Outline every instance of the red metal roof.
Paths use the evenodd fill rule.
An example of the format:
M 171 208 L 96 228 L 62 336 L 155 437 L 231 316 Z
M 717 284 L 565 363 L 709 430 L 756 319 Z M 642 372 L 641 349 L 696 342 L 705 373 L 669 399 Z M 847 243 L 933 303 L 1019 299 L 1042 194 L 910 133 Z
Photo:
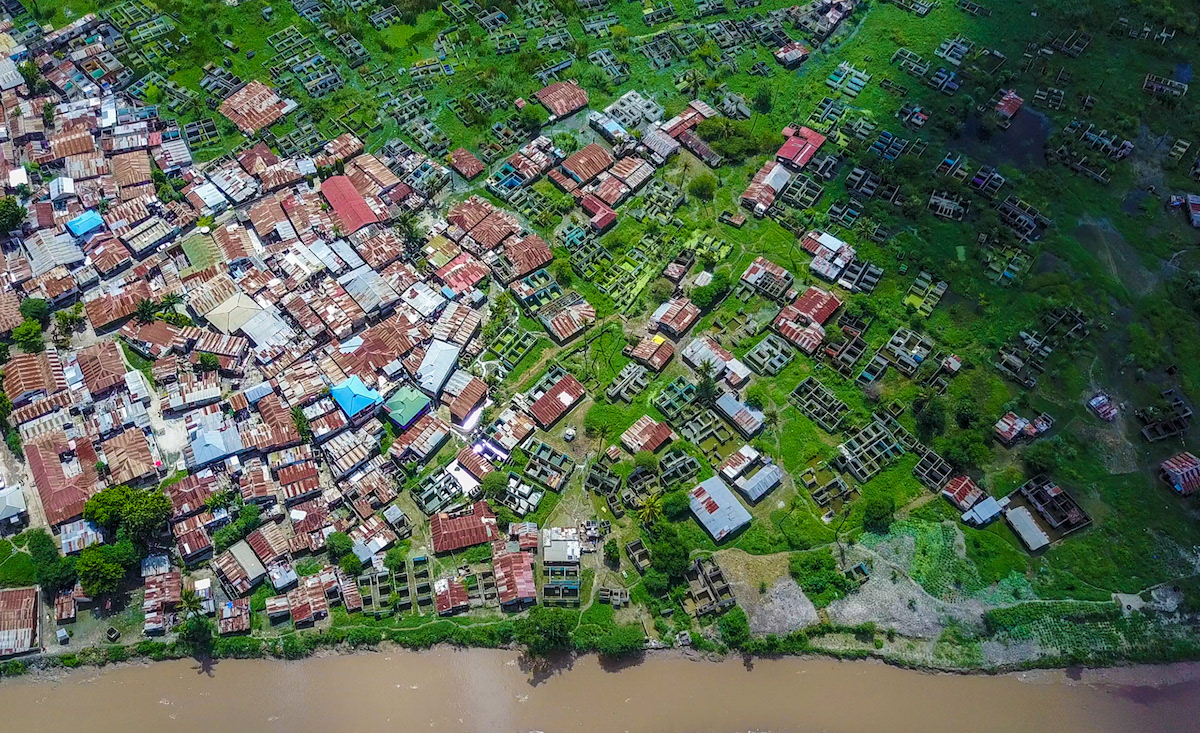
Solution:
M 807 127 L 801 127 L 796 133 L 787 139 L 776 155 L 777 160 L 797 169 L 800 169 L 807 165 L 826 141 L 826 136 Z
M 963 474 L 952 479 L 943 490 L 943 494 L 962 511 L 966 511 L 984 496 L 984 492 L 978 487 L 972 479 Z
M 455 171 L 468 180 L 472 179 L 481 173 L 485 170 L 484 164 L 475 157 L 471 152 L 464 148 L 460 147 L 451 153 L 452 165 Z
M 798 313 L 819 324 L 824 325 L 832 315 L 842 304 L 841 300 L 833 294 L 820 288 L 810 286 L 792 305 Z
M 544 394 L 531 405 L 530 410 L 534 418 L 543 429 L 548 428 L 569 411 L 585 394 L 585 390 L 582 384 L 571 374 L 566 374 Z
M 349 176 L 331 176 L 321 184 L 321 192 L 328 201 L 341 225 L 344 234 L 352 233 L 365 226 L 378 222 L 378 218 L 359 192 L 355 188 Z
M 480 500 L 473 505 L 471 513 L 453 517 L 446 513 L 434 514 L 430 519 L 432 542 L 435 554 L 450 552 L 491 541 L 498 535 L 495 516 L 486 503 Z
M 438 615 L 449 615 L 469 608 L 469 595 L 462 580 L 455 578 L 446 578 L 438 580 L 435 584 L 435 596 Z
M 530 553 L 519 552 L 507 552 L 494 557 L 493 563 L 499 600 L 502 605 L 536 600 L 536 586 L 534 577 L 533 558 Z
M 553 83 L 536 92 L 534 96 L 553 114 L 560 118 L 567 116 L 582 108 L 588 104 L 588 93 L 572 81 Z

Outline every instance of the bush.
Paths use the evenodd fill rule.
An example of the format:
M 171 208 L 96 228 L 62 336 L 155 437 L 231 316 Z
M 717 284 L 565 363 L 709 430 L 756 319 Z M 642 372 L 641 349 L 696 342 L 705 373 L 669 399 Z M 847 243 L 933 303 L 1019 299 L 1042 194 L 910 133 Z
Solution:
M 690 511 L 690 500 L 686 490 L 675 490 L 664 494 L 662 503 L 663 513 L 665 517 L 672 521 L 678 521 L 686 517 Z
M 645 634 L 641 626 L 637 624 L 623 624 L 616 627 L 602 634 L 596 642 L 595 648 L 602 656 L 614 658 L 633 655 L 643 650 L 645 643 Z
M 842 597 L 850 591 L 852 584 L 838 569 L 834 558 L 828 550 L 821 549 L 794 553 L 789 560 L 789 572 L 816 607 L 821 608 L 827 606 L 834 600 Z
M 865 499 L 864 504 L 863 527 L 869 531 L 879 534 L 886 534 L 893 520 L 895 507 L 894 498 L 890 496 L 871 495 Z
M 718 619 L 718 628 L 725 643 L 732 648 L 739 649 L 746 645 L 751 636 L 748 619 L 743 609 L 739 606 L 736 606 Z
M 711 174 L 707 173 L 703 173 L 689 181 L 687 189 L 689 194 L 703 201 L 711 201 L 714 197 L 717 186 L 717 179 Z

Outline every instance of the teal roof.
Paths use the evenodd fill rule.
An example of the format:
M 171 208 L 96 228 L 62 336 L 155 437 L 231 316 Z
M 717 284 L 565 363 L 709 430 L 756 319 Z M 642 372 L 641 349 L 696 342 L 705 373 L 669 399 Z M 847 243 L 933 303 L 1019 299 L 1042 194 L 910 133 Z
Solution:
M 385 405 L 391 419 L 402 428 L 408 427 L 411 423 L 428 409 L 431 404 L 430 398 L 422 392 L 410 386 L 405 385 L 389 398 Z
M 355 375 L 334 386 L 331 390 L 331 396 L 348 417 L 353 418 L 364 411 L 382 403 L 383 399 L 378 392 L 368 387 L 359 376 Z

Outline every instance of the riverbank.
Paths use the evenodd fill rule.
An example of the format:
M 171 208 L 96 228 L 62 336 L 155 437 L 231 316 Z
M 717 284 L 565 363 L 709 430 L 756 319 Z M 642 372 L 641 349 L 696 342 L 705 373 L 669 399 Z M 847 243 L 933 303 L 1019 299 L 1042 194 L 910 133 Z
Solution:
M 1200 713 L 1200 664 L 1105 670 L 1051 671 L 985 676 L 926 674 L 877 663 L 790 658 L 745 662 L 733 659 L 701 664 L 679 652 L 647 654 L 641 661 L 611 664 L 591 655 L 531 668 L 514 651 L 441 648 L 425 651 L 391 650 L 370 654 L 316 656 L 302 661 L 228 660 L 205 666 L 189 660 L 77 670 L 49 678 L 29 677 L 0 683 L 0 706 L 13 730 L 73 724 L 85 718 L 94 731 L 147 730 L 162 726 L 184 733 L 237 723 L 242 729 L 262 731 L 352 731 L 402 728 L 465 731 L 585 730 L 590 731 L 819 731 L 961 732 L 967 719 L 974 732 L 1003 731 L 1184 731 Z

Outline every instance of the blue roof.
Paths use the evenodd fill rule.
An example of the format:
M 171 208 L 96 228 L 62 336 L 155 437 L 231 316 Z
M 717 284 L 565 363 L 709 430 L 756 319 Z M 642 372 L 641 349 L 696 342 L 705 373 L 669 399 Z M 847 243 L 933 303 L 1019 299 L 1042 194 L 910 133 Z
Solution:
M 67 227 L 75 237 L 81 237 L 90 232 L 104 225 L 103 218 L 94 210 L 88 210 L 68 222 Z
M 368 387 L 359 376 L 355 375 L 334 386 L 331 390 L 331 396 L 348 417 L 353 418 L 366 410 L 382 403 L 384 399 L 378 392 Z

